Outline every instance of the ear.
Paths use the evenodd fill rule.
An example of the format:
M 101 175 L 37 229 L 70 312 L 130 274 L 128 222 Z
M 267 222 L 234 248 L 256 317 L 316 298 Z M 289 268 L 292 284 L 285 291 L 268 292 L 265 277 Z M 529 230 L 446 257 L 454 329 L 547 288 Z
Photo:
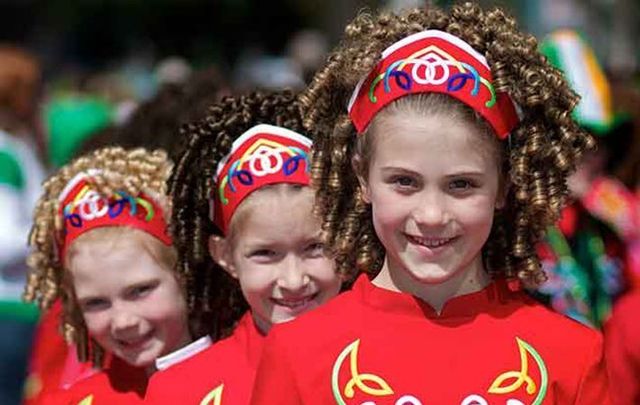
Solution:
M 359 155 L 355 154 L 352 158 L 351 163 L 354 171 L 358 180 L 362 194 L 363 200 L 367 203 L 371 203 L 370 189 L 368 185 L 367 179 L 365 178 L 365 174 L 367 171 L 364 167 L 364 163 Z
M 232 259 L 230 242 L 223 237 L 216 235 L 212 235 L 209 237 L 208 244 L 209 252 L 213 260 L 218 264 L 231 276 L 236 279 L 238 278 L 237 272 Z

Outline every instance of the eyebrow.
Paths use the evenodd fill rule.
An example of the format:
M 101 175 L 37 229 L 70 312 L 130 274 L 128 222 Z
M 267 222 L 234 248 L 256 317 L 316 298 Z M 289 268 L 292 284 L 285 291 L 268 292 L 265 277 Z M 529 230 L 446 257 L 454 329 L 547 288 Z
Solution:
M 413 170 L 412 170 L 405 168 L 394 166 L 385 166 L 380 169 L 383 173 L 392 172 L 400 172 L 408 174 L 416 175 L 417 176 L 421 176 L 421 174 Z
M 449 174 L 445 175 L 445 177 L 462 177 L 466 176 L 471 177 L 482 177 L 486 175 L 486 173 L 481 171 L 472 171 L 468 170 L 466 171 L 456 172 Z

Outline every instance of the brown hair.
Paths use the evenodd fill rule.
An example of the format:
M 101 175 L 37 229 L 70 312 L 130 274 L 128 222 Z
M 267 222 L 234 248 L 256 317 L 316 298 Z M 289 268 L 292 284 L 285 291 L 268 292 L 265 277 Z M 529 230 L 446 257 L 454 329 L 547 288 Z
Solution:
M 23 298 L 27 301 L 34 301 L 43 309 L 49 308 L 56 299 L 61 298 L 63 306 L 62 327 L 66 341 L 77 344 L 79 360 L 85 361 L 91 358 L 95 365 L 101 366 L 103 351 L 93 340 L 90 348 L 86 327 L 69 281 L 68 271 L 58 253 L 59 247 L 57 241 L 63 229 L 63 220 L 59 213 L 60 208 L 59 195 L 71 179 L 77 175 L 90 169 L 99 169 L 101 172 L 92 176 L 93 185 L 100 194 L 110 195 L 119 189 L 135 197 L 142 191 L 159 196 L 163 211 L 168 214 L 170 210 L 169 204 L 161 197 L 166 195 L 166 182 L 172 166 L 164 151 L 158 150 L 151 152 L 141 149 L 126 150 L 118 147 L 111 147 L 98 150 L 76 159 L 63 167 L 56 173 L 47 179 L 43 185 L 43 193 L 38 202 L 34 211 L 34 222 L 29 238 L 29 243 L 32 250 L 26 262 L 30 268 Z
M 537 285 L 545 279 L 535 248 L 547 226 L 556 221 L 567 194 L 565 180 L 584 150 L 593 146 L 593 139 L 576 125 L 569 115 L 578 99 L 570 89 L 558 70 L 550 66 L 538 51 L 536 39 L 519 31 L 514 20 L 498 8 L 486 11 L 471 2 L 453 7 L 449 13 L 434 7 L 410 10 L 400 14 L 382 13 L 378 15 L 360 14 L 346 27 L 344 41 L 329 57 L 327 64 L 316 76 L 301 100 L 306 125 L 316 136 L 314 163 L 312 180 L 317 188 L 317 203 L 330 244 L 337 258 L 337 271 L 352 279 L 357 270 L 374 273 L 381 268 L 385 252 L 373 229 L 370 207 L 364 202 L 351 161 L 356 149 L 356 131 L 346 112 L 346 105 L 356 84 L 378 61 L 378 57 L 385 48 L 408 35 L 429 29 L 438 29 L 458 36 L 487 58 L 494 78 L 493 84 L 497 92 L 507 92 L 523 111 L 522 121 L 512 132 L 503 154 L 503 169 L 507 190 L 505 208 L 496 212 L 492 232 L 483 250 L 488 270 L 495 276 L 519 278 L 528 285 Z
M 209 258 L 208 242 L 210 235 L 222 235 L 209 217 L 209 203 L 211 191 L 216 189 L 215 180 L 217 164 L 230 152 L 233 141 L 253 126 L 260 124 L 271 124 L 299 132 L 303 129 L 297 102 L 292 91 L 270 93 L 255 92 L 247 95 L 228 97 L 211 107 L 207 118 L 186 126 L 182 132 L 187 145 L 177 164 L 169 186 L 173 203 L 173 219 L 172 224 L 174 239 L 178 252 L 178 269 L 186 281 L 189 294 L 189 308 L 198 308 L 205 313 L 202 318 L 209 318 L 211 323 L 211 333 L 214 339 L 219 339 L 229 332 L 235 323 L 248 307 L 236 281 Z
M 25 121 L 30 123 L 34 119 L 36 98 L 38 94 L 41 78 L 41 69 L 38 60 L 31 54 L 25 50 L 8 44 L 0 44 L 0 127 L 10 132 L 20 132 Z

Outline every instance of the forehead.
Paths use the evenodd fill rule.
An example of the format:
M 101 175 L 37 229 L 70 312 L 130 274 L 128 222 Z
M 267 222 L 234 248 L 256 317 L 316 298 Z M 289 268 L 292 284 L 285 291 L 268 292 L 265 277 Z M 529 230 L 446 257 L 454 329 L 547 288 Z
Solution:
M 481 131 L 478 126 L 455 115 L 442 112 L 435 113 L 421 112 L 402 109 L 384 115 L 375 123 L 372 133 L 374 141 L 372 158 L 377 159 L 394 155 L 403 155 L 397 157 L 416 158 L 426 160 L 436 157 L 451 158 L 455 156 L 461 159 L 479 160 L 483 161 L 488 160 L 495 161 L 495 143 L 491 140 L 489 135 Z
M 277 231 L 287 231 L 291 233 L 302 232 L 317 232 L 320 228 L 319 219 L 313 214 L 314 192 L 310 187 L 303 187 L 296 189 L 283 187 L 270 189 L 266 188 L 256 191 L 241 204 L 232 221 L 233 231 L 236 237 L 275 237 Z
M 69 258 L 68 264 L 72 282 L 77 293 L 87 292 L 96 293 L 108 293 L 151 278 L 162 278 L 173 275 L 171 270 L 154 259 L 142 242 L 133 238 L 105 241 L 93 239 L 82 241 L 78 240 L 74 242 L 74 253 Z

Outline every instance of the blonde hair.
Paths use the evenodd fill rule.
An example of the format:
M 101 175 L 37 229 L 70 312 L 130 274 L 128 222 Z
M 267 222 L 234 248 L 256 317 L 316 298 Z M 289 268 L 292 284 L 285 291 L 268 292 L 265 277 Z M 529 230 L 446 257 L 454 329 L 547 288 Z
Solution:
M 508 93 L 522 110 L 522 119 L 502 148 L 502 170 L 507 191 L 504 208 L 496 212 L 492 230 L 483 250 L 489 272 L 494 276 L 517 277 L 528 285 L 536 285 L 546 280 L 535 247 L 548 225 L 555 223 L 567 195 L 566 178 L 585 150 L 593 147 L 595 141 L 572 120 L 570 114 L 579 99 L 568 86 L 561 73 L 546 62 L 546 58 L 538 52 L 536 39 L 519 31 L 514 19 L 498 8 L 486 11 L 471 2 L 453 7 L 448 13 L 435 7 L 405 11 L 401 14 L 382 13 L 378 15 L 360 14 L 346 27 L 344 41 L 329 57 L 326 66 L 318 72 L 308 90 L 301 97 L 305 126 L 313 133 L 315 141 L 312 181 L 318 190 L 316 202 L 340 273 L 352 279 L 357 271 L 375 273 L 381 268 L 384 257 L 384 249 L 377 237 L 372 223 L 371 208 L 364 200 L 351 161 L 358 147 L 356 132 L 345 108 L 355 86 L 373 67 L 384 49 L 409 35 L 429 29 L 438 29 L 460 37 L 485 56 L 491 68 L 495 91 Z
M 159 202 L 165 214 L 170 214 L 170 207 L 165 197 L 167 192 L 166 184 L 172 165 L 164 151 L 160 150 L 149 152 L 142 148 L 126 150 L 116 146 L 100 149 L 76 159 L 62 168 L 43 183 L 43 192 L 34 211 L 34 222 L 29 238 L 29 244 L 32 250 L 27 260 L 29 271 L 23 298 L 27 301 L 36 302 L 41 309 L 48 309 L 57 298 L 62 299 L 63 311 L 61 325 L 66 340 L 77 345 L 79 359 L 84 362 L 90 359 L 99 367 L 102 362 L 103 349 L 93 342 L 90 348 L 86 327 L 79 311 L 63 260 L 59 255 L 58 241 L 64 225 L 60 212 L 59 196 L 65 187 L 77 174 L 86 172 L 91 169 L 97 169 L 101 172 L 91 176 L 93 186 L 100 194 L 111 195 L 118 191 L 124 191 L 133 196 L 137 196 L 143 191 L 159 197 Z M 107 235 L 113 231 L 104 231 Z

